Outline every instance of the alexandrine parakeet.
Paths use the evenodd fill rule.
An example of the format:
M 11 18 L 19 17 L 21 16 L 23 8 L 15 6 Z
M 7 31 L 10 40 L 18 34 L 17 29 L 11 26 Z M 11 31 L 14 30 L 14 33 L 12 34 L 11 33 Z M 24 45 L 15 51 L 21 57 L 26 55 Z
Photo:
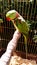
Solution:
M 14 25 L 15 28 L 17 29 L 23 34 L 25 43 L 26 55 L 27 58 L 27 39 L 30 26 L 29 22 L 28 24 L 29 21 L 27 19 L 27 21 L 15 10 L 11 10 L 9 11 L 8 11 L 6 15 L 6 18 L 9 22 L 11 20 Z

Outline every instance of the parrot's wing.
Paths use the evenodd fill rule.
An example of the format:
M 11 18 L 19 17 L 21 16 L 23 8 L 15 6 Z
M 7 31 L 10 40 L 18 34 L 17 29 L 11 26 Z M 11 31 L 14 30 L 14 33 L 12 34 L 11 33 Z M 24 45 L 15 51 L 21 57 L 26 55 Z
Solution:
M 22 33 L 26 35 L 28 34 L 29 29 L 29 25 L 24 21 L 20 21 L 17 19 L 16 21 L 15 19 L 14 27 L 17 29 Z M 16 24 L 15 25 L 15 23 L 16 23 Z

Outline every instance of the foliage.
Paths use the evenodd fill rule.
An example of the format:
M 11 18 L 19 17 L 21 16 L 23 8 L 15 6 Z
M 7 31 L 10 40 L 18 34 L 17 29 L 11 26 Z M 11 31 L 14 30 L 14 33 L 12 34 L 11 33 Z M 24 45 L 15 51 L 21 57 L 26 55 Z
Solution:
M 33 40 L 36 44 L 37 42 L 37 35 L 34 35 Z

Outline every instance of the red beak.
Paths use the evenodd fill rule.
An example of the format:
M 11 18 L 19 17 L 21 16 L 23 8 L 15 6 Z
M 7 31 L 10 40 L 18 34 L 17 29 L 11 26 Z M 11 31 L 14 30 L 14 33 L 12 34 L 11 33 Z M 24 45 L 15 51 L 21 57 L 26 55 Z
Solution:
M 6 21 L 10 21 L 10 18 L 8 17 L 7 16 Z

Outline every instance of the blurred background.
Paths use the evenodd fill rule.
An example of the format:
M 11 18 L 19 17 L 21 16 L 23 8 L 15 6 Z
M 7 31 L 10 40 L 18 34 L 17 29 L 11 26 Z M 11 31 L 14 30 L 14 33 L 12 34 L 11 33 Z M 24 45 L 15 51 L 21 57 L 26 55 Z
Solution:
M 31 24 L 31 30 L 29 31 L 29 35 L 27 45 L 28 53 L 36 55 L 35 54 L 37 55 L 37 0 L 0 0 L 0 51 L 3 50 L 3 53 L 5 51 L 7 46 L 8 42 L 12 39 L 14 31 L 15 31 L 15 29 L 12 23 L 13 22 L 7 22 L 6 19 L 6 15 L 7 11 L 15 9 L 17 11 L 22 15 L 25 20 L 27 20 L 31 21 L 32 26 Z M 25 52 L 25 44 L 23 44 L 24 40 L 24 38 L 22 34 L 21 33 L 21 38 L 19 39 L 18 44 L 16 49 L 17 51 L 21 51 Z M 0 52 L 0 54 L 1 54 L 1 53 Z

